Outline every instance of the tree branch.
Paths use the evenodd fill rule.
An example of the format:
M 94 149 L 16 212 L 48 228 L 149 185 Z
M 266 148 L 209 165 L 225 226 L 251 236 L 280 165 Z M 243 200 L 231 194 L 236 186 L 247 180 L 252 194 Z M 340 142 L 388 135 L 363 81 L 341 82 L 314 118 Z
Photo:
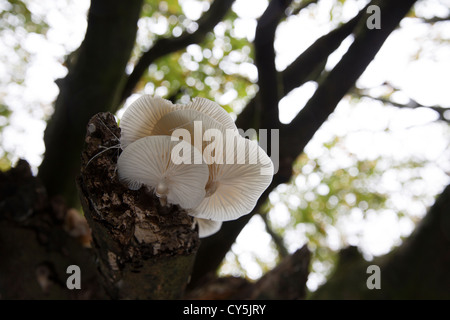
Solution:
M 279 100 L 286 95 L 292 90 L 311 80 L 317 80 L 324 68 L 329 55 L 336 50 L 344 39 L 351 34 L 357 23 L 366 10 L 362 10 L 359 14 L 341 26 L 318 39 L 284 70 L 278 73 L 277 77 L 282 83 L 281 87 L 282 91 L 279 96 Z M 237 126 L 245 130 L 258 127 L 258 122 L 255 118 L 256 111 L 258 107 L 259 99 L 253 98 L 239 115 L 236 121 Z
M 64 79 L 59 81 L 60 93 L 55 104 L 55 111 L 46 128 L 44 138 L 46 150 L 44 158 L 39 170 L 39 177 L 43 182 L 50 196 L 59 194 L 65 196 L 70 205 L 74 205 L 78 202 L 75 181 L 80 165 L 79 158 L 83 145 L 86 124 L 93 115 L 101 111 L 110 110 L 116 103 L 123 84 L 125 68 L 134 45 L 138 21 L 143 0 L 92 0 L 88 16 L 88 26 L 84 40 L 79 49 L 73 65 Z
M 291 300 L 304 299 L 306 295 L 306 282 L 308 277 L 311 255 L 307 247 L 303 246 L 291 255 L 286 256 L 276 267 L 268 272 L 255 283 L 250 283 L 247 279 L 236 277 L 212 277 L 206 281 L 199 287 L 189 292 L 185 298 L 190 299 L 208 300 L 211 299 L 228 299 L 251 300 L 263 299 L 266 300 Z
M 188 45 L 201 42 L 209 31 L 213 29 L 214 26 L 222 20 L 233 4 L 234 0 L 215 0 L 210 7 L 210 8 L 198 21 L 198 29 L 192 33 L 185 32 L 181 36 L 174 38 L 163 38 L 158 40 L 155 45 L 142 55 L 129 76 L 123 89 L 119 103 L 124 101 L 126 98 L 130 96 L 139 81 L 146 71 L 150 64 L 159 58 L 187 47 Z M 119 104 L 114 107 L 118 108 Z
M 290 15 L 296 15 L 302 10 L 309 6 L 309 5 L 314 4 L 318 2 L 318 0 L 303 0 L 303 1 L 299 3 L 297 7 L 295 7 Z
M 1 299 L 95 299 L 105 299 L 106 295 L 98 279 L 96 268 L 91 249 L 84 247 L 74 233 L 68 234 L 70 223 L 67 208 L 62 201 L 54 200 L 50 202 L 40 181 L 32 175 L 30 165 L 24 160 L 20 160 L 15 167 L 6 172 L 0 172 L 0 295 Z M 70 265 L 78 265 L 81 270 L 81 290 L 69 290 L 66 285 L 66 280 L 69 276 L 66 271 Z
M 407 13 L 416 0 L 405 0 L 392 2 L 380 0 L 370 2 L 380 7 L 382 25 L 380 29 L 368 29 L 366 25 L 366 19 L 361 19 L 355 30 L 356 35 L 355 40 L 341 60 L 322 82 L 312 97 L 298 115 L 293 120 L 289 125 L 285 133 L 287 137 L 291 137 L 292 140 L 287 144 L 281 145 L 279 149 L 285 149 L 285 154 L 290 158 L 294 159 L 302 152 L 305 145 L 333 111 L 338 103 L 344 96 L 354 85 L 356 81 L 373 59 L 389 35 L 397 26 L 401 20 Z M 298 128 L 303 128 L 299 133 Z
M 354 88 L 351 93 L 354 96 L 358 98 L 370 98 L 370 99 L 382 102 L 384 104 L 390 105 L 394 107 L 401 108 L 415 109 L 418 108 L 425 108 L 430 109 L 434 111 L 438 114 L 438 120 L 448 122 L 450 122 L 449 118 L 445 116 L 446 112 L 450 111 L 450 108 L 445 108 L 441 106 L 426 106 L 419 103 L 410 97 L 408 103 L 404 104 L 395 102 L 386 97 L 375 97 L 365 93 L 361 89 Z
M 258 72 L 258 84 L 259 88 L 258 97 L 260 100 L 261 128 L 279 128 L 278 102 L 281 90 L 275 65 L 275 51 L 274 47 L 275 33 L 280 20 L 285 16 L 285 12 L 292 0 L 272 0 L 259 20 L 257 25 L 254 42 L 255 56 L 255 61 Z
M 450 184 L 445 189 L 411 235 L 397 248 L 385 256 L 378 257 L 369 262 L 364 260 L 361 256 L 353 255 L 350 262 L 345 259 L 341 259 L 335 271 L 329 280 L 312 295 L 312 299 L 399 299 L 403 300 L 418 299 L 450 299 L 450 275 L 448 271 L 450 267 L 450 220 L 449 216 L 450 200 Z M 376 265 L 380 267 L 381 290 L 369 290 L 366 284 L 367 278 L 371 275 L 366 272 L 369 265 Z
M 285 245 L 283 238 L 277 233 L 273 230 L 270 221 L 268 220 L 267 213 L 261 213 L 260 215 L 264 222 L 266 231 L 271 237 L 273 241 L 280 256 L 281 257 L 283 258 L 289 255 L 288 251 Z
M 425 23 L 434 24 L 439 22 L 443 22 L 450 21 L 450 15 L 445 16 L 447 17 L 434 17 L 430 18 L 418 17 L 415 18 L 422 20 L 421 21 Z
M 114 299 L 176 299 L 182 296 L 190 275 L 198 244 L 198 232 L 192 228 L 193 218 L 177 206 L 161 207 L 159 200 L 154 194 L 149 194 L 144 187 L 134 192 L 119 182 L 117 175 L 117 160 L 120 149 L 114 148 L 120 135 L 120 131 L 112 114 L 108 113 L 100 113 L 93 117 L 87 126 L 86 147 L 83 153 L 81 175 L 78 180 L 81 200 L 86 217 L 92 230 L 95 251 L 98 257 L 100 276 L 107 293 Z M 100 146 L 110 148 L 106 153 Z
M 361 19 L 356 29 L 356 39 L 342 59 L 329 74 L 305 107 L 290 124 L 288 128 L 283 125 L 280 129 L 280 153 L 279 170 L 268 189 L 262 195 L 253 211 L 237 220 L 224 223 L 220 232 L 204 240 L 198 252 L 192 278 L 193 284 L 202 277 L 217 268 L 240 232 L 254 214 L 258 212 L 272 190 L 280 184 L 289 181 L 292 174 L 292 165 L 296 158 L 302 153 L 304 148 L 313 135 L 332 112 L 339 101 L 354 84 L 381 47 L 385 40 L 395 28 L 416 1 L 410 0 L 395 1 L 383 0 L 370 3 L 380 6 L 382 25 L 381 29 L 368 30 L 366 26 L 366 19 Z
M 319 78 L 316 76 L 311 78 L 311 75 L 315 75 L 321 72 L 324 68 L 329 55 L 331 54 L 341 45 L 342 41 L 350 35 L 358 23 L 365 14 L 368 4 L 353 18 L 344 24 L 318 39 L 291 63 L 282 73 L 283 87 L 285 95 L 295 88 L 303 84 L 309 80 L 313 80 Z
M 311 255 L 307 247 L 303 246 L 291 255 L 286 257 L 273 269 L 260 278 L 253 286 L 249 294 L 245 298 L 252 300 L 258 299 L 279 300 L 292 300 L 305 299 L 306 295 L 306 283 L 308 278 Z

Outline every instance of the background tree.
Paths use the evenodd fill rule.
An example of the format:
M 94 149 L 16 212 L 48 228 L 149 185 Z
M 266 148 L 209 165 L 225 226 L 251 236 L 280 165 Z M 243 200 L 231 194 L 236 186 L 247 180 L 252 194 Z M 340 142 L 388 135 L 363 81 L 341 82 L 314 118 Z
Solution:
M 272 0 L 258 20 L 253 43 L 235 34 L 236 14 L 231 10 L 234 0 L 201 1 L 204 13 L 195 21 L 186 17 L 178 1 L 119 1 L 91 0 L 86 34 L 81 46 L 67 57 L 68 74 L 57 82 L 60 91 L 45 132 L 45 152 L 36 180 L 25 162 L 2 174 L 1 184 L 0 249 L 4 258 L 0 264 L 0 294 L 8 298 L 100 298 L 106 295 L 115 298 L 161 298 L 182 296 L 187 277 L 182 276 L 179 283 L 159 291 L 153 289 L 159 281 L 194 263 L 188 290 L 188 297 L 239 298 L 304 298 L 310 256 L 306 246 L 290 255 L 283 240 L 283 230 L 277 230 L 271 225 L 269 195 L 280 185 L 292 185 L 291 193 L 302 193 L 291 184 L 308 162 L 328 190 L 305 206 L 292 207 L 293 225 L 307 222 L 315 227 L 309 240 L 314 259 L 330 260 L 330 253 L 325 250 L 321 239 L 327 232 L 326 226 L 337 219 L 337 208 L 363 203 L 372 209 L 385 206 L 388 196 L 361 185 L 380 175 L 376 161 L 356 161 L 357 177 L 348 170 L 329 172 L 304 154 L 305 147 L 347 93 L 359 98 L 369 97 L 400 108 L 425 107 L 414 101 L 404 104 L 391 101 L 391 95 L 373 96 L 354 85 L 390 35 L 406 15 L 414 16 L 414 0 L 388 1 L 371 1 L 348 21 L 339 21 L 335 28 L 317 39 L 282 71 L 276 69 L 274 43 L 278 26 L 287 17 L 300 14 L 319 1 L 296 1 Z M 175 223 L 190 240 L 164 250 L 176 256 L 193 258 L 176 262 L 157 258 L 149 250 L 130 240 L 130 228 L 136 228 L 136 224 L 118 213 L 137 203 L 138 195 L 130 194 L 130 203 L 121 202 L 114 208 L 114 195 L 127 193 L 113 183 L 109 190 L 105 178 L 110 176 L 117 150 L 112 149 L 97 158 L 96 168 L 103 168 L 108 176 L 86 170 L 87 160 L 96 155 L 89 142 L 94 139 L 104 147 L 113 147 L 118 135 L 110 118 L 104 115 L 93 120 L 96 129 L 86 135 L 89 120 L 99 112 L 117 113 L 134 92 L 151 92 L 177 102 L 185 102 L 195 95 L 217 100 L 227 92 L 234 92 L 234 102 L 224 107 L 237 114 L 236 125 L 243 129 L 256 128 L 279 129 L 279 171 L 251 214 L 224 224 L 219 233 L 198 243 L 196 236 L 188 231 L 182 210 L 174 213 L 178 220 L 160 223 L 165 226 Z M 447 187 L 412 236 L 393 252 L 369 263 L 351 248 L 333 256 L 337 266 L 329 281 L 312 297 L 321 298 L 448 298 L 450 279 L 446 272 L 449 266 L 448 219 L 449 196 Z M 261 215 L 283 261 L 254 284 L 239 278 L 215 278 L 217 270 L 239 234 L 253 216 Z M 288 93 L 309 81 L 317 82 L 317 89 L 300 112 L 287 125 L 279 121 L 279 103 Z M 70 208 L 79 206 L 76 179 L 82 169 L 80 192 L 87 218 L 94 233 L 96 254 L 100 262 L 95 267 L 92 249 L 85 248 L 79 240 L 86 241 L 83 223 Z M 45 23 L 35 24 L 25 3 L 10 0 L 1 15 L 25 16 L 24 25 L 45 33 Z M 65 288 L 66 266 L 78 264 L 83 271 L 82 292 L 70 292 Z M 383 290 L 366 290 L 366 269 L 369 264 L 379 264 L 384 271 Z M 91 210 L 102 200 L 92 187 L 95 181 L 103 182 L 110 201 L 105 211 Z M 349 36 L 354 38 L 347 51 L 332 69 L 325 68 L 330 57 Z M 368 29 L 367 5 L 379 6 L 381 14 L 381 29 Z M 112 285 L 121 278 L 126 283 L 147 283 L 151 288 L 134 286 L 119 290 Z M 256 69 L 257 77 L 235 71 L 240 65 Z M 441 121 L 448 121 L 443 106 L 431 106 Z M 159 21 L 167 26 L 161 34 L 150 31 Z M 2 103 L 2 115 L 7 118 L 9 108 Z M 347 188 L 351 189 L 354 200 L 345 198 Z M 400 166 L 419 166 L 417 160 Z M 431 18 L 426 21 L 432 23 L 446 18 Z M 217 286 L 223 287 L 221 295 L 214 291 Z M 334 148 L 338 141 L 333 141 L 328 148 Z M 152 205 L 157 214 L 162 209 Z M 129 251 L 120 250 L 124 243 Z M 87 146 L 80 161 L 85 141 Z M 151 281 L 142 281 L 155 274 Z M 391 93 L 399 90 L 391 86 Z

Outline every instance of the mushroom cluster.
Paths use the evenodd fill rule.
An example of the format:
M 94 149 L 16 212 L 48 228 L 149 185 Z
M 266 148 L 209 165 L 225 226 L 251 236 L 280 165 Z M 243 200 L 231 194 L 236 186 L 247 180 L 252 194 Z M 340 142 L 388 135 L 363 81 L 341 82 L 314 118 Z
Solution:
M 194 217 L 195 222 L 198 226 L 200 237 L 206 237 L 213 234 L 219 230 L 223 221 L 234 220 L 252 211 L 261 195 L 271 182 L 273 175 L 273 163 L 257 142 L 241 137 L 232 118 L 222 107 L 212 101 L 202 98 L 197 98 L 185 105 L 175 104 L 162 98 L 143 95 L 127 108 L 120 122 L 122 152 L 117 162 L 119 179 L 131 189 L 137 190 L 143 186 L 156 194 L 162 205 L 178 205 Z

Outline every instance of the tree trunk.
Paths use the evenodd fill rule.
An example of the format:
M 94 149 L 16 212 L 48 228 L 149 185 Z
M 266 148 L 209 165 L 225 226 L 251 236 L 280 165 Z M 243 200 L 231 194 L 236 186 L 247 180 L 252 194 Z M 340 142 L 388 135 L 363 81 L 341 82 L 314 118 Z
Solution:
M 116 164 L 120 151 L 118 147 L 120 132 L 113 115 L 109 113 L 100 113 L 93 117 L 87 127 L 86 146 L 82 156 L 81 175 L 78 180 L 81 200 L 86 217 L 92 230 L 95 251 L 99 260 L 99 266 L 102 282 L 108 294 L 115 299 L 173 299 L 181 297 L 188 282 L 199 242 L 197 230 L 192 228 L 193 218 L 177 206 L 161 206 L 157 197 L 144 188 L 134 191 L 129 189 L 118 181 Z
M 73 232 L 80 228 L 72 223 L 67 214 L 67 209 L 61 201 L 49 202 L 45 190 L 39 180 L 32 176 L 31 169 L 26 161 L 22 160 L 15 167 L 4 173 L 0 172 L 0 299 L 96 299 L 106 297 L 97 279 L 96 268 L 91 250 L 80 243 L 78 236 L 83 234 Z M 81 290 L 69 290 L 66 285 L 66 280 L 69 276 L 66 269 L 71 265 L 78 265 L 81 269 Z
M 78 204 L 75 180 L 80 168 L 80 152 L 83 146 L 84 131 L 87 123 L 92 116 L 98 112 L 107 111 L 118 104 L 120 93 L 125 81 L 125 68 L 129 60 L 135 41 L 138 20 L 143 0 L 92 0 L 88 18 L 88 26 L 85 38 L 80 47 L 74 55 L 73 62 L 66 77 L 59 81 L 60 93 L 55 104 L 55 111 L 46 128 L 44 139 L 46 149 L 44 158 L 39 170 L 39 177 L 43 182 L 50 196 L 63 195 L 71 206 Z
M 427 214 L 419 224 L 411 236 L 405 240 L 403 244 L 388 254 L 377 258 L 370 262 L 366 261 L 358 254 L 356 249 L 346 250 L 347 254 L 341 255 L 341 260 L 333 275 L 311 298 L 316 299 L 450 299 L 450 184 L 438 198 Z M 380 269 L 381 289 L 375 289 L 369 290 L 366 284 L 368 276 L 367 269 L 369 265 L 377 265 Z

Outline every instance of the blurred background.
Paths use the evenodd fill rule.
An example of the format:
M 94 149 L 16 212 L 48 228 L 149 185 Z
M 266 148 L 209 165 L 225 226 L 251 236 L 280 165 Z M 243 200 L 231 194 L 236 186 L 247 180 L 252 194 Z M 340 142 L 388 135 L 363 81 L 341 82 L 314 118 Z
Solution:
M 221 275 L 242 276 L 254 281 L 276 266 L 281 259 L 307 244 L 313 254 L 307 286 L 313 292 L 332 275 L 340 249 L 355 245 L 368 262 L 401 245 L 450 181 L 450 93 L 450 0 L 420 0 L 388 38 L 355 85 L 340 101 L 334 111 L 316 133 L 293 164 L 293 173 L 288 182 L 280 184 L 272 191 L 265 203 L 240 233 L 217 271 Z M 67 75 L 72 60 L 85 36 L 90 2 L 86 0 L 0 0 L 0 169 L 5 172 L 21 158 L 27 159 L 36 175 L 45 153 L 44 132 L 60 90 L 56 83 Z M 257 23 L 269 4 L 267 0 L 235 0 L 226 16 L 212 28 L 200 43 L 194 43 L 157 59 L 148 66 L 133 91 L 117 108 L 115 113 L 119 119 L 127 107 L 142 93 L 156 95 L 184 104 L 197 95 L 219 102 L 235 119 L 258 93 L 258 68 L 255 62 L 254 42 Z M 274 45 L 276 70 L 281 73 L 303 52 L 317 40 L 353 18 L 369 2 L 353 0 L 319 0 L 315 1 L 293 1 L 276 29 Z M 194 33 L 199 29 L 199 19 L 209 11 L 212 0 L 173 0 L 159 1 L 145 0 L 138 23 L 136 41 L 125 71 L 130 75 L 141 55 L 163 38 L 175 38 Z M 308 102 L 325 76 L 335 67 L 355 39 L 350 33 L 328 58 L 319 76 L 303 83 L 283 96 L 278 103 L 280 124 L 289 124 Z

